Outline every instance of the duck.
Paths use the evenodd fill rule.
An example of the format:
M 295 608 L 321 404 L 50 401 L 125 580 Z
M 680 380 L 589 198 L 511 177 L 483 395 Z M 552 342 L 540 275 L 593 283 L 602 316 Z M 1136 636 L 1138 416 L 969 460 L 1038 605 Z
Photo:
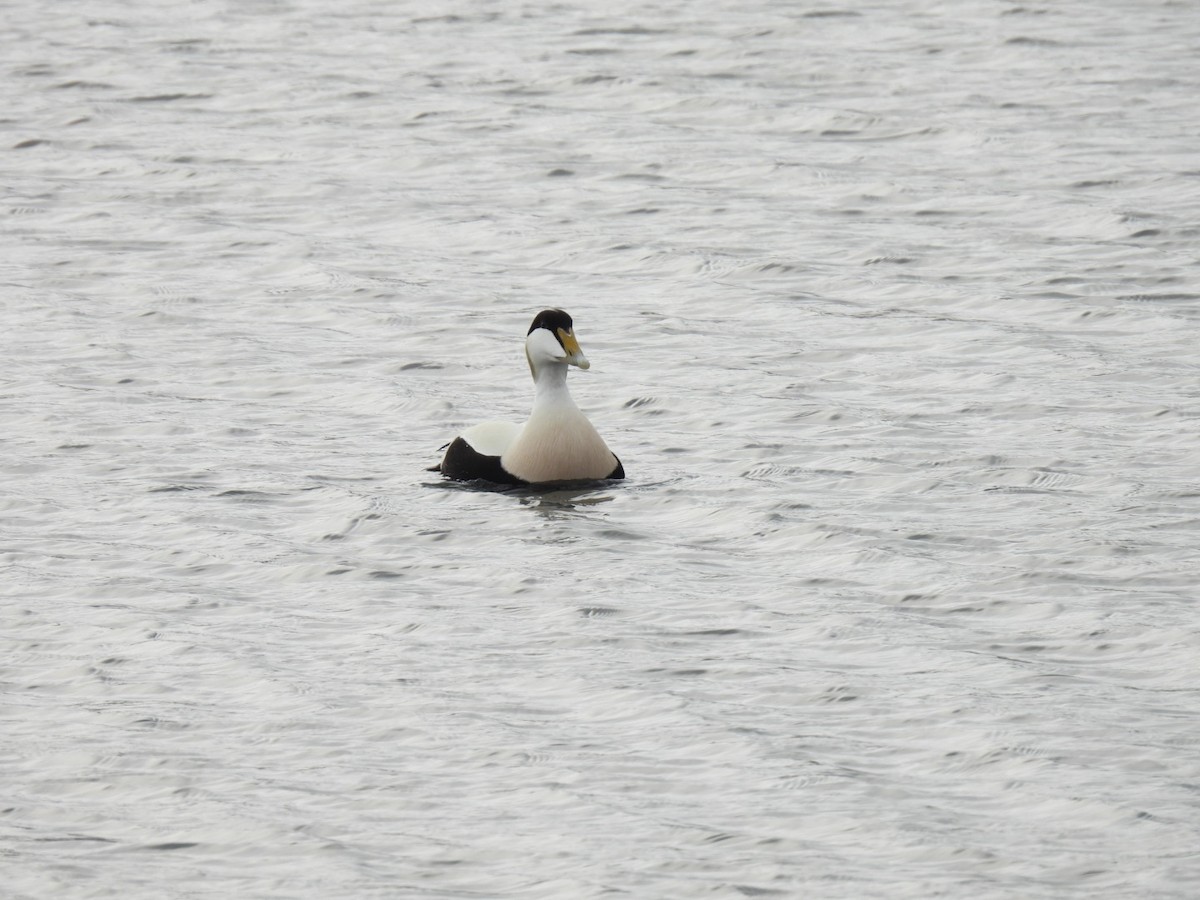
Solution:
M 441 463 L 429 469 L 455 481 L 483 481 L 507 485 L 538 485 L 567 482 L 625 479 L 624 467 L 571 397 L 567 384 L 568 367 L 591 368 L 575 336 L 572 316 L 560 309 L 550 308 L 536 314 L 525 338 L 525 353 L 534 384 L 534 398 L 531 413 L 523 425 L 491 420 L 468 428 L 447 445 Z

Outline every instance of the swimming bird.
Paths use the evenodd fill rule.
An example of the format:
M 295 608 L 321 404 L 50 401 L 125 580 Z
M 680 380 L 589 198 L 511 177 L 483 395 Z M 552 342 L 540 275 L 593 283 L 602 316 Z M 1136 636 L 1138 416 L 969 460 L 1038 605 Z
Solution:
M 623 466 L 572 399 L 565 382 L 570 365 L 587 370 L 590 366 L 575 337 L 572 317 L 560 309 L 546 309 L 536 315 L 526 335 L 525 352 L 536 390 L 531 415 L 523 425 L 492 421 L 470 427 L 450 443 L 440 464 L 430 469 L 456 480 L 483 480 L 504 484 L 539 484 L 569 481 L 620 479 L 625 477 Z

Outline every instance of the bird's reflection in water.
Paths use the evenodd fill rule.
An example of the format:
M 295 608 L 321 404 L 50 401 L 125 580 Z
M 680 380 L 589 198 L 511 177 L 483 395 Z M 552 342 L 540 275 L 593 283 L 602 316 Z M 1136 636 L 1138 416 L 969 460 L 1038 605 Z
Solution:
M 522 488 L 512 492 L 521 499 L 520 504 L 547 519 L 565 517 L 573 513 L 581 513 L 593 508 L 612 501 L 614 497 L 610 489 L 597 486 L 594 482 L 577 485 L 559 485 L 541 488 Z

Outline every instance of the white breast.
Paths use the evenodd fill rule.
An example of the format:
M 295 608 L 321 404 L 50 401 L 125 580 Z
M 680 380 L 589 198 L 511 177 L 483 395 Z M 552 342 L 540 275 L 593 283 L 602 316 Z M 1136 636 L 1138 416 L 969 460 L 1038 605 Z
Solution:
M 616 466 L 616 459 L 586 417 L 573 406 L 542 411 L 536 410 L 501 459 L 504 469 L 520 478 L 533 483 L 555 481 L 602 479 L 610 475 Z

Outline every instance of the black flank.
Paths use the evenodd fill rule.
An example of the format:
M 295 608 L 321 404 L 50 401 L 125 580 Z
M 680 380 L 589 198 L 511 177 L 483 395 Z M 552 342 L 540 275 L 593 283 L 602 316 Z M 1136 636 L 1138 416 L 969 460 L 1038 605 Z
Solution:
M 503 469 L 499 457 L 480 454 L 459 436 L 450 445 L 444 457 L 440 467 L 442 474 L 452 479 L 462 481 L 485 480 L 500 484 L 509 484 L 522 485 L 528 483 Z

